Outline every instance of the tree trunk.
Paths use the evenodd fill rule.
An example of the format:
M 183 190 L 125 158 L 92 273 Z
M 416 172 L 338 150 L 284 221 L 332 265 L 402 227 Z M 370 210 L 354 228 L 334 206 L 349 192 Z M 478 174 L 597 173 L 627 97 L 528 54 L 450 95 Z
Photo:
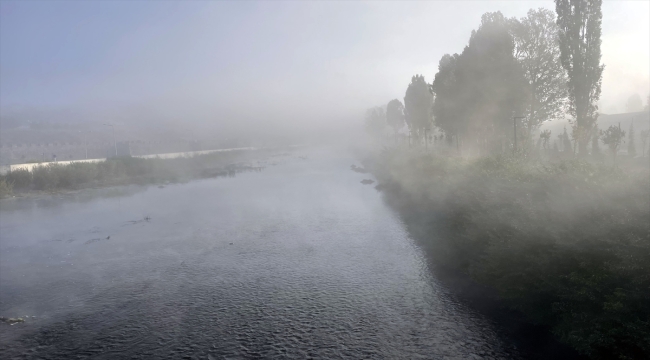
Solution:
M 578 156 L 584 158 L 587 154 L 587 145 L 589 141 L 588 142 L 589 139 L 584 136 L 580 136 L 578 140 L 577 139 L 578 145 Z
M 577 137 L 576 141 L 578 144 L 578 157 L 585 157 L 587 154 L 587 147 L 590 139 L 590 135 L 593 129 L 593 125 L 595 122 L 589 117 L 585 114 L 586 110 L 586 105 L 583 104 L 579 106 L 576 103 L 576 113 Z M 583 102 L 587 102 L 586 98 Z

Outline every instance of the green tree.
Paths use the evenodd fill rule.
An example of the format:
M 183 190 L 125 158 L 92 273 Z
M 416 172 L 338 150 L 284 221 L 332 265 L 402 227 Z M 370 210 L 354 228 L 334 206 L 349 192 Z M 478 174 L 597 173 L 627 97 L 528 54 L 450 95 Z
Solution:
M 438 75 L 431 86 L 438 103 L 434 105 L 434 113 L 436 124 L 446 133 L 466 138 L 468 144 L 476 144 L 481 148 L 497 143 L 502 145 L 512 140 L 512 117 L 522 112 L 525 107 L 527 85 L 523 72 L 513 54 L 514 46 L 508 23 L 500 12 L 484 14 L 478 30 L 473 31 L 468 44 L 460 55 L 444 55 L 440 62 Z
M 431 87 L 436 96 L 433 107 L 433 113 L 435 120 L 435 124 L 444 131 L 448 138 L 457 137 L 461 129 L 465 129 L 468 126 L 462 122 L 467 122 L 467 117 L 463 114 L 463 110 L 458 96 L 459 92 L 459 85 L 455 75 L 459 56 L 458 54 L 451 55 L 445 54 L 439 62 L 438 70 Z
M 561 53 L 558 38 L 559 28 L 555 21 L 555 13 L 547 9 L 541 8 L 537 10 L 531 9 L 524 18 L 517 20 L 512 18 L 510 27 L 514 42 L 514 55 L 521 65 L 528 84 L 530 97 L 527 103 L 527 115 L 522 124 L 529 137 L 544 121 L 559 118 L 566 111 L 567 97 L 567 77 L 566 72 L 562 66 L 560 60 Z
M 633 123 L 632 121 L 628 132 L 628 155 L 631 157 L 635 157 L 636 155 L 635 137 L 635 133 Z
M 429 130 L 432 122 L 432 116 L 433 96 L 429 86 L 422 75 L 416 75 L 412 77 L 411 82 L 408 87 L 404 99 L 404 108 L 405 120 L 413 136 L 418 139 L 424 136 L 426 142 L 427 131 Z
M 382 107 L 377 106 L 369 109 L 366 111 L 365 120 L 365 127 L 367 132 L 371 135 L 380 139 L 383 134 L 386 127 L 386 115 Z
M 620 126 L 615 126 L 613 125 L 603 132 L 601 130 L 601 137 L 604 144 L 608 146 L 615 158 L 619 148 L 625 136 L 625 132 L 621 130 Z
M 405 125 L 404 114 L 404 107 L 402 103 L 398 99 L 394 99 L 387 104 L 386 117 L 388 125 L 393 128 L 396 144 L 397 142 L 397 135 L 399 130 Z
M 602 0 L 555 0 L 557 16 L 557 23 L 559 27 L 559 40 L 561 55 L 561 64 L 566 69 L 568 76 L 569 110 L 574 119 L 573 125 L 576 129 L 579 153 L 585 156 L 588 141 L 598 117 L 597 106 L 601 91 L 602 74 L 604 66 L 600 64 L 601 56 L 601 27 L 602 15 L 601 10 Z

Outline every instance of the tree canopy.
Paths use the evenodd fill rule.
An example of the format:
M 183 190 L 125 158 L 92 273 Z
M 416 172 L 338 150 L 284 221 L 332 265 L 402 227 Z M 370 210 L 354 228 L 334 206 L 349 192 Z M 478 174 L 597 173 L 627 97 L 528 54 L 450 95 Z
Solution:
M 577 137 L 579 153 L 585 156 L 587 144 L 598 116 L 597 105 L 601 91 L 602 74 L 604 67 L 600 62 L 601 58 L 601 29 L 602 15 L 601 10 L 602 0 L 555 0 L 559 31 L 560 57 L 561 63 L 568 75 L 569 112 L 573 116 Z
M 420 75 L 416 75 L 412 77 L 411 82 L 408 87 L 404 99 L 404 110 L 405 120 L 410 130 L 415 137 L 425 136 L 425 131 L 431 128 L 432 116 L 433 96 L 428 85 L 425 80 L 424 76 Z
M 387 104 L 386 117 L 388 125 L 393 129 L 395 134 L 405 125 L 404 114 L 404 107 L 401 101 L 397 99 L 393 99 Z
M 484 14 L 479 29 L 472 32 L 469 43 L 460 55 L 446 55 L 440 60 L 438 73 L 432 85 L 436 98 L 433 110 L 437 126 L 447 133 L 467 139 L 467 143 L 478 143 L 481 148 L 489 142 L 500 142 L 511 136 L 512 117 L 523 112 L 527 92 L 526 81 L 522 69 L 513 55 L 514 43 L 506 20 L 500 12 Z
M 457 136 L 461 129 L 461 121 L 460 117 L 462 108 L 460 100 L 458 102 L 459 85 L 455 75 L 457 66 L 458 59 L 461 55 L 455 54 L 453 55 L 445 54 L 441 59 L 439 63 L 438 72 L 435 76 L 432 86 L 432 90 L 436 95 L 432 110 L 435 117 L 435 124 L 442 129 L 449 136 Z
M 514 55 L 520 64 L 528 83 L 530 97 L 526 105 L 526 117 L 523 123 L 529 134 L 536 129 L 545 121 L 560 118 L 566 110 L 567 96 L 567 78 L 566 73 L 561 64 L 560 59 L 561 54 L 558 35 L 559 28 L 555 21 L 555 13 L 547 9 L 541 8 L 536 10 L 530 9 L 526 16 L 518 20 L 514 19 L 510 20 L 510 28 L 514 42 Z
M 621 130 L 620 125 L 618 126 L 611 125 L 607 130 L 601 132 L 601 137 L 604 144 L 608 146 L 613 155 L 616 156 L 618 150 L 620 146 L 623 142 L 623 138 L 625 137 L 625 132 Z

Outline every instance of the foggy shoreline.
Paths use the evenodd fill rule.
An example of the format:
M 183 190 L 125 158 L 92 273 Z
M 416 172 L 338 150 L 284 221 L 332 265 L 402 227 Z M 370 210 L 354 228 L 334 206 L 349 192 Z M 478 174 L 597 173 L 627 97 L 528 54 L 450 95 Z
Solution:
M 573 358 L 576 350 L 586 356 L 608 358 L 621 353 L 635 354 L 643 352 L 645 329 L 634 327 L 650 310 L 643 284 L 647 276 L 645 268 L 650 255 L 647 240 L 649 211 L 648 168 L 630 164 L 623 168 L 592 164 L 579 160 L 546 163 L 544 171 L 515 158 L 491 156 L 474 159 L 448 158 L 443 155 L 396 147 L 369 154 L 364 164 L 377 178 L 388 204 L 399 214 L 412 235 L 425 250 L 443 280 L 470 303 L 506 324 L 511 335 L 534 347 L 533 333 L 541 332 L 548 343 L 547 355 L 554 358 Z M 627 304 L 616 309 L 604 305 L 613 301 Z M 595 335 L 608 340 L 603 343 L 590 341 Z M 573 320 L 574 316 L 591 319 L 585 323 Z M 635 314 L 626 313 L 626 308 L 638 309 Z M 518 328 L 529 335 L 512 334 Z M 585 226 L 598 218 L 598 226 Z
M 76 163 L 63 165 L 51 164 L 36 167 L 30 171 L 19 169 L 0 176 L 0 183 L 9 189 L 0 192 L 0 201 L 13 198 L 54 194 L 84 189 L 130 185 L 135 184 L 164 186 L 168 184 L 181 183 L 197 179 L 233 176 L 242 171 L 261 171 L 266 167 L 275 165 L 274 157 L 290 155 L 306 145 L 292 146 L 246 150 L 237 150 L 196 155 L 191 157 L 161 158 L 157 157 L 139 158 L 113 158 L 97 163 Z M 102 175 L 102 169 L 107 168 L 109 172 L 117 166 L 122 166 L 125 170 L 119 170 L 113 174 Z M 116 166 L 107 166 L 114 163 Z

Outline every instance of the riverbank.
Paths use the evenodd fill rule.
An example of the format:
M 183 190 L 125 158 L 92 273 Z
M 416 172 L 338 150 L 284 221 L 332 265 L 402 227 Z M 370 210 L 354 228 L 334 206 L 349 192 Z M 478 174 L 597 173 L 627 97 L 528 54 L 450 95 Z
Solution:
M 550 329 L 561 342 L 594 359 L 637 359 L 650 357 L 650 224 L 650 182 L 647 168 L 620 168 L 600 166 L 576 160 L 553 163 L 532 163 L 506 157 L 469 160 L 431 155 L 416 151 L 386 149 L 365 164 L 375 175 L 390 204 L 398 211 L 413 237 L 421 241 L 437 267 L 466 275 L 479 284 L 495 290 L 500 302 L 523 315 L 531 323 Z
M 114 158 L 99 162 L 77 163 L 63 165 L 55 164 L 35 167 L 30 171 L 22 169 L 16 170 L 4 175 L 0 175 L 0 199 L 15 196 L 24 196 L 48 192 L 56 192 L 76 190 L 95 187 L 103 187 L 136 184 L 141 185 L 185 182 L 194 179 L 224 176 L 231 176 L 240 171 L 260 170 L 266 165 L 269 158 L 280 153 L 286 153 L 291 149 L 257 149 L 255 150 L 239 150 L 202 154 L 191 157 L 163 158 L 142 158 L 130 157 Z

